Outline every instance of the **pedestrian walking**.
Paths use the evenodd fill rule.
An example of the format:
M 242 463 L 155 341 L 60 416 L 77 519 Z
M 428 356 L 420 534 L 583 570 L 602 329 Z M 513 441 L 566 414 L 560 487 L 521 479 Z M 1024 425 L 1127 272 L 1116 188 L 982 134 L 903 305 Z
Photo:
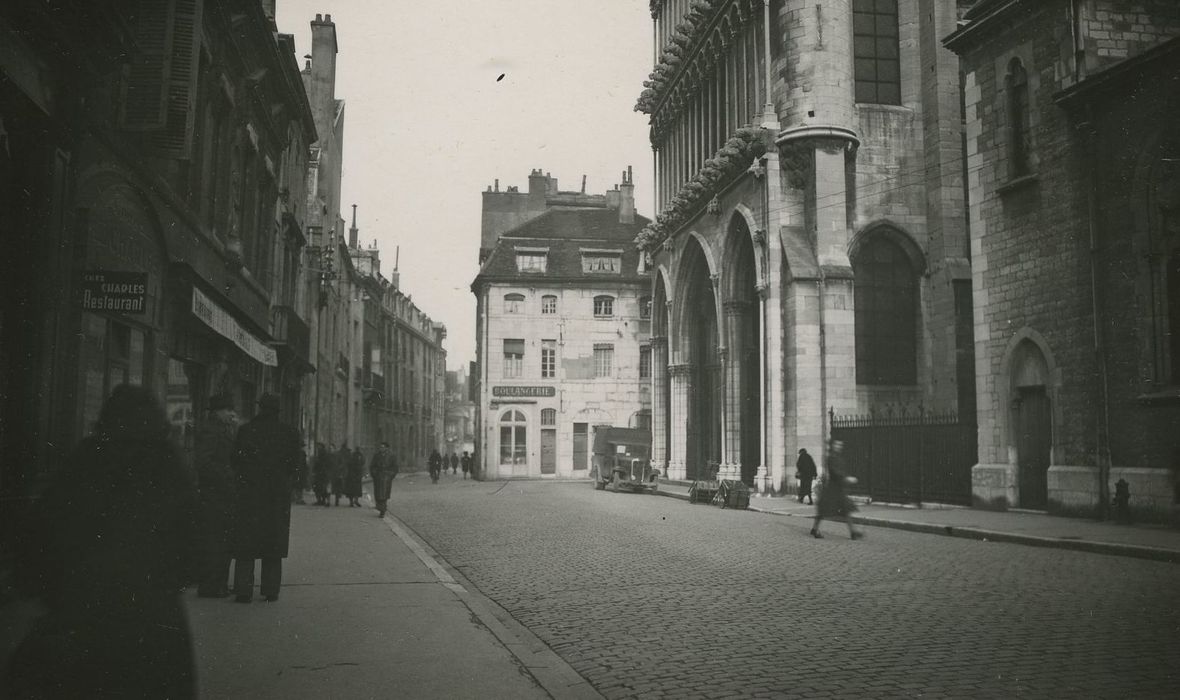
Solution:
M 239 430 L 235 448 L 234 465 L 238 481 L 237 531 L 234 543 L 235 555 L 235 601 L 242 603 L 250 603 L 253 593 L 255 560 L 261 559 L 261 593 L 267 601 L 277 601 L 281 585 L 282 559 L 288 555 L 289 540 L 291 480 L 297 470 L 300 451 L 300 438 L 297 430 L 279 421 L 279 398 L 269 393 L 259 398 L 259 414 Z
M 860 539 L 864 535 L 855 526 L 853 514 L 857 509 L 855 504 L 847 495 L 846 486 L 856 483 L 856 479 L 846 474 L 842 462 L 843 442 L 839 440 L 832 440 L 826 465 L 826 475 L 821 484 L 821 489 L 815 518 L 811 534 L 815 538 L 823 538 L 819 529 L 822 519 L 844 515 L 849 531 L 850 539 Z
M 442 456 L 435 448 L 428 459 L 428 467 L 432 483 L 436 483 L 438 482 L 442 467 Z
M 363 494 L 363 481 L 365 462 L 361 449 L 357 446 L 348 457 L 348 469 L 346 478 L 345 489 L 350 507 L 362 507 L 359 501 Z
M 309 473 L 309 468 L 306 449 L 301 447 L 300 454 L 300 458 L 296 476 L 293 481 L 292 500 L 292 504 L 306 505 L 304 493 L 308 486 Z
M 817 475 L 817 467 L 812 457 L 807 452 L 805 448 L 798 451 L 798 458 L 796 464 L 796 477 L 799 482 L 799 491 L 798 500 L 801 504 L 805 496 L 808 500 L 808 503 L 813 505 L 812 492 L 812 484 Z
M 461 460 L 461 465 L 464 477 L 466 480 L 471 469 L 471 458 L 467 451 L 464 451 Z
M 459 460 L 458 456 L 452 451 L 449 456 L 449 464 L 453 475 L 457 475 L 458 472 Z
M 229 595 L 229 579 L 232 526 L 235 506 L 235 476 L 231 465 L 237 428 L 236 415 L 232 398 L 226 394 L 216 394 L 208 400 L 209 417 L 199 425 L 195 437 L 195 463 L 198 492 L 198 597 L 224 597 Z
M 316 500 L 316 505 L 328 506 L 330 502 L 330 493 L 329 488 L 331 480 L 332 466 L 332 457 L 327 448 L 322 442 L 317 442 L 312 467 L 313 490 Z
M 345 479 L 347 475 L 348 466 L 351 460 L 351 454 L 347 446 L 345 442 L 338 451 L 332 450 L 332 491 L 334 499 L 334 505 L 338 506 L 341 498 L 345 492 Z
M 370 473 L 372 478 L 374 498 L 378 511 L 379 517 L 383 517 L 387 509 L 387 503 L 390 496 L 392 483 L 398 472 L 397 462 L 388 442 L 382 442 L 370 462 Z
M 8 660 L 8 676 L 0 682 L 7 698 L 195 698 L 196 690 L 193 651 L 184 604 L 180 595 L 193 550 L 196 491 L 194 475 L 185 470 L 170 437 L 170 424 L 159 402 L 147 389 L 120 384 L 102 407 L 93 434 L 80 442 L 24 523 L 16 580 L 23 593 L 41 598 L 47 610 Z

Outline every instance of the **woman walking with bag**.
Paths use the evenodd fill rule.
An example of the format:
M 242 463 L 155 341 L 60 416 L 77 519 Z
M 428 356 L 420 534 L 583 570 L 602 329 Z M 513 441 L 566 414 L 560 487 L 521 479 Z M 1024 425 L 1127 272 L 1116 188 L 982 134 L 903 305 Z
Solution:
M 846 485 L 856 484 L 856 479 L 844 473 L 842 461 L 843 442 L 839 440 L 832 440 L 826 467 L 827 476 L 822 483 L 814 524 L 810 534 L 816 538 L 822 538 L 819 528 L 823 519 L 841 515 L 845 517 L 851 539 L 855 540 L 863 537 L 863 533 L 856 528 L 852 514 L 857 510 L 855 503 L 847 496 Z

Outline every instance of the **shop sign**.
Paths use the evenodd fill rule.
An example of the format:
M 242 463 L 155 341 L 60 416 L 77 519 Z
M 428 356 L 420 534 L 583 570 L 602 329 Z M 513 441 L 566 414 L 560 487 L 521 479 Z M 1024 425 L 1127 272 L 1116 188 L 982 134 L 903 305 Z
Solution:
M 275 350 L 242 327 L 230 314 L 220 307 L 196 287 L 192 288 L 192 313 L 216 332 L 232 341 L 235 345 L 253 359 L 267 366 L 277 366 L 277 354 Z
M 147 289 L 148 277 L 147 273 L 136 272 L 91 270 L 83 272 L 81 286 L 81 305 L 83 310 L 114 312 L 126 314 L 142 314 L 146 312 Z
M 551 386 L 494 386 L 492 389 L 493 396 L 500 397 L 511 397 L 518 398 L 527 397 L 531 398 L 538 397 L 551 397 L 555 396 L 555 387 Z

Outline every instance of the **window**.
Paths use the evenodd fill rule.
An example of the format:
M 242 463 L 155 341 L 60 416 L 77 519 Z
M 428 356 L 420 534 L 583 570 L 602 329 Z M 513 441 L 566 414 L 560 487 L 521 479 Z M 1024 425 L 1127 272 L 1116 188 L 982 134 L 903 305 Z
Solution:
M 541 313 L 545 315 L 557 314 L 557 297 L 554 295 L 544 295 L 541 300 Z
M 1014 57 L 1010 62 L 1005 80 L 1008 123 L 1009 155 L 1011 178 L 1029 174 L 1030 130 L 1029 90 L 1026 72 L 1020 59 Z
M 899 38 L 897 4 L 896 0 L 853 0 L 853 29 L 855 72 L 855 98 L 858 103 L 900 104 Z
M 651 297 L 645 296 L 639 298 L 639 311 L 641 319 L 651 319 L 652 307 Z
M 504 314 L 519 314 L 523 312 L 525 297 L 521 294 L 508 294 L 504 296 Z
M 527 439 L 526 434 L 527 424 L 524 414 L 517 410 L 511 410 L 502 415 L 500 422 L 500 465 L 514 465 L 527 463 Z
M 593 302 L 593 313 L 595 317 L 609 317 L 613 316 L 613 297 L 605 295 L 595 296 Z
M 555 378 L 556 356 L 556 340 L 542 340 L 541 355 L 541 374 L 542 378 Z
M 503 374 L 505 378 L 518 378 L 522 376 L 523 361 L 524 353 L 524 339 L 503 339 L 504 368 Z
M 619 273 L 621 270 L 621 255 L 616 253 L 611 254 L 583 254 L 582 259 L 582 268 L 584 273 Z
M 854 276 L 856 371 L 857 383 L 864 385 L 887 385 L 912 384 L 916 383 L 917 325 L 917 292 L 916 277 L 908 258 L 899 245 L 882 236 L 876 236 L 862 247 L 853 263 Z
M 556 426 L 556 409 L 548 408 L 541 411 L 541 426 Z
M 650 346 L 641 346 L 639 358 L 639 379 L 647 379 L 651 378 L 651 350 Z
M 522 252 L 518 251 L 516 257 L 518 271 L 522 273 L 545 273 L 547 270 L 547 253 L 539 251 Z
M 614 348 L 612 344 L 594 344 L 593 351 L 595 374 L 596 378 L 612 377 L 613 354 Z

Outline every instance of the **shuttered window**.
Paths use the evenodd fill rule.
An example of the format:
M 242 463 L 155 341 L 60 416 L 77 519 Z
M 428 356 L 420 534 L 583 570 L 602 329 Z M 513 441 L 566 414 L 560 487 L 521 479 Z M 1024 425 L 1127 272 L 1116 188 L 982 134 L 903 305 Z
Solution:
M 190 158 L 194 122 L 203 0 L 139 0 L 134 19 L 137 50 L 131 57 L 126 71 L 121 102 L 120 126 L 126 130 L 147 132 L 147 142 L 163 156 L 184 159 Z

